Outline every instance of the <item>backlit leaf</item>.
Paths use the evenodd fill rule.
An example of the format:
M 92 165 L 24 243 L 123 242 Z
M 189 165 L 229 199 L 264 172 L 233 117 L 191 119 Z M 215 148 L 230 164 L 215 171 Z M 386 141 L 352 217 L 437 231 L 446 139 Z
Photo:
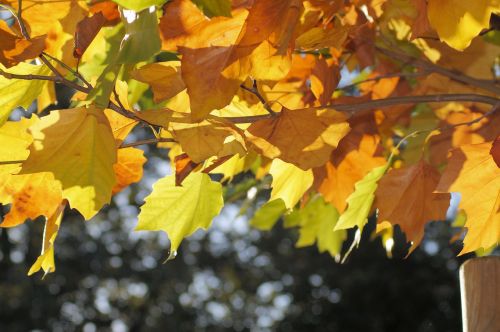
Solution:
M 162 178 L 154 184 L 152 193 L 145 199 L 145 203 L 141 208 L 138 224 L 135 230 L 162 231 L 166 232 L 170 240 L 170 257 L 174 257 L 182 240 L 193 233 L 198 229 L 207 229 L 210 225 L 214 217 L 218 215 L 223 205 L 222 188 L 220 184 L 212 181 L 208 175 L 203 173 L 191 173 L 183 182 L 182 186 L 175 186 L 175 176 L 173 175 Z
M 284 202 L 287 209 L 293 208 L 304 194 L 311 186 L 313 182 L 313 175 L 311 170 L 307 170 L 305 171 L 295 166 L 295 165 L 284 162 L 276 158 L 272 163 L 269 173 L 273 176 L 272 185 L 271 183 L 272 189 L 270 201 L 281 198 Z

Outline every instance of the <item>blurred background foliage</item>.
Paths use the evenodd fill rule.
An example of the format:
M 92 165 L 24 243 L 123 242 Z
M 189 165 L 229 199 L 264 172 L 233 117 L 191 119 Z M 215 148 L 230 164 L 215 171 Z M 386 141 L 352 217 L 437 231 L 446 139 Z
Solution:
M 84 222 L 79 215 L 67 211 L 56 244 L 56 272 L 41 279 L 41 273 L 29 278 L 26 274 L 41 249 L 43 222 L 37 220 L 12 229 L 2 229 L 0 235 L 0 331 L 320 331 L 458 331 L 461 327 L 458 269 L 467 256 L 456 257 L 460 247 L 449 244 L 451 228 L 444 221 L 430 224 L 424 243 L 407 260 L 405 239 L 396 229 L 393 259 L 388 259 L 379 239 L 369 240 L 375 226 L 373 221 L 366 227 L 360 247 L 353 251 L 345 264 L 338 264 L 326 253 L 320 255 L 315 247 L 296 249 L 297 230 L 283 228 L 280 221 L 270 232 L 262 232 L 249 227 L 249 220 L 268 192 L 262 190 L 254 200 L 248 200 L 246 194 L 251 177 L 241 175 L 234 180 L 226 192 L 233 204 L 228 204 L 208 232 L 198 232 L 182 244 L 176 259 L 163 264 L 169 246 L 166 234 L 133 231 L 137 221 L 138 208 L 156 180 L 171 171 L 165 150 L 144 146 L 151 157 L 146 165 L 144 180 L 128 188 L 115 197 L 112 204 L 91 221 Z M 138 129 L 133 138 L 139 140 L 145 131 Z

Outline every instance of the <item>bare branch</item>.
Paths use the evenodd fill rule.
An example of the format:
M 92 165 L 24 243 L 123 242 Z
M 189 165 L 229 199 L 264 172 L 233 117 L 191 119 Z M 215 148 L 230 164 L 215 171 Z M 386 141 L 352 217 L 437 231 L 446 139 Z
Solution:
M 253 85 L 251 89 L 243 84 L 240 85 L 241 88 L 255 95 L 263 105 L 266 110 L 270 115 L 274 116 L 277 114 L 271 108 L 265 99 L 260 93 L 257 86 L 257 81 L 253 79 Z
M 155 144 L 164 142 L 168 142 L 175 143 L 176 141 L 172 138 L 154 138 L 152 139 L 147 139 L 139 141 L 123 144 L 119 147 L 120 149 L 123 148 L 133 147 L 148 144 Z

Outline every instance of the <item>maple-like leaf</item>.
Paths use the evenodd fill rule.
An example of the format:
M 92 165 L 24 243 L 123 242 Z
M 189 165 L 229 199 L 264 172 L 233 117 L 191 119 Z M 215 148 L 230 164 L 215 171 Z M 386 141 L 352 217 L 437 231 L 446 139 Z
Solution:
M 464 246 L 460 254 L 471 252 L 481 249 L 486 250 L 498 244 L 500 240 L 500 169 L 496 164 L 490 153 L 492 142 L 487 143 L 466 145 L 452 151 L 448 161 L 448 165 L 436 189 L 437 192 L 459 192 L 461 196 L 459 207 L 463 209 L 467 215 L 466 223 L 467 233 L 464 239 Z
M 223 205 L 222 188 L 220 184 L 212 181 L 208 175 L 203 173 L 191 173 L 183 182 L 182 186 L 175 186 L 175 176 L 171 175 L 161 179 L 154 184 L 152 193 L 145 199 L 145 203 L 141 208 L 138 224 L 135 230 L 163 231 L 167 233 L 171 243 L 170 250 L 170 257 L 175 257 L 178 248 L 182 240 L 193 233 L 199 228 L 206 229 L 210 226 L 213 218 L 218 215 Z
M 368 217 L 372 209 L 372 205 L 375 198 L 375 192 L 378 186 L 378 182 L 386 172 L 389 166 L 389 162 L 386 165 L 377 167 L 373 169 L 361 180 L 356 183 L 354 192 L 348 197 L 346 201 L 348 205 L 346 210 L 341 215 L 335 227 L 335 230 L 348 229 L 355 227 L 357 227 L 361 232 L 368 221 Z
M 247 138 L 255 147 L 258 152 L 269 158 L 277 158 L 295 165 L 305 170 L 325 164 L 331 153 L 337 146 L 339 142 L 350 130 L 349 124 L 345 122 L 346 116 L 342 113 L 331 110 L 319 110 L 311 109 L 293 110 L 283 109 L 277 116 L 253 123 L 246 131 Z
M 112 193 L 114 194 L 119 192 L 128 186 L 133 183 L 139 182 L 142 178 L 143 174 L 143 164 L 147 161 L 142 150 L 135 148 L 132 147 L 128 148 L 118 149 L 117 154 L 117 160 L 113 167 L 116 179 L 116 183 L 112 189 Z
M 489 27 L 490 16 L 494 12 L 500 12 L 500 3 L 496 0 L 483 0 L 479 1 L 461 0 L 428 0 L 428 16 L 430 23 L 436 30 L 441 40 L 445 42 L 450 46 L 458 50 L 463 50 L 469 46 L 473 38 L 477 36 L 482 30 Z
M 30 128 L 34 141 L 30 148 L 30 154 L 28 158 L 23 164 L 21 174 L 30 174 L 44 172 L 50 172 L 54 174 L 54 178 L 61 183 L 63 190 L 63 198 L 67 199 L 71 207 L 77 209 L 86 219 L 90 219 L 101 209 L 103 205 L 109 203 L 112 189 L 115 183 L 113 165 L 116 161 L 116 145 L 108 122 L 101 109 L 91 108 L 76 108 L 62 111 L 53 111 Z
M 440 175 L 438 171 L 423 160 L 414 165 L 399 169 L 392 169 L 379 181 L 377 189 L 375 193 L 376 205 L 379 211 L 378 218 L 379 221 L 388 221 L 394 225 L 398 224 L 406 235 L 407 241 L 412 243 L 410 253 L 420 244 L 424 234 L 424 228 L 427 222 L 433 221 L 437 221 L 446 219 L 446 214 L 450 201 L 450 195 L 441 193 L 433 193 L 440 179 Z
M 213 156 L 221 156 L 227 138 L 231 136 L 235 138 L 239 147 L 237 150 L 244 152 L 244 142 L 242 136 L 238 128 L 228 123 L 211 120 L 207 120 L 200 123 L 194 124 L 181 124 L 183 123 L 172 124 L 172 131 L 175 138 L 180 144 L 183 149 L 195 163 L 199 163 Z M 229 154 L 234 154 L 235 151 L 229 151 Z
M 54 250 L 54 244 L 57 237 L 60 226 L 62 221 L 63 215 L 64 210 L 66 206 L 66 202 L 62 202 L 58 207 L 54 214 L 47 218 L 43 234 L 43 239 L 42 250 L 40 255 L 30 269 L 27 275 L 31 275 L 37 272 L 41 269 L 44 271 L 44 275 L 55 271 Z
M 33 220 L 42 215 L 48 218 L 54 214 L 62 200 L 62 191 L 61 184 L 55 180 L 53 174 L 48 172 L 43 173 L 12 175 L 4 176 L 0 178 L 0 202 L 3 204 L 12 204 L 8 214 L 6 214 L 3 221 L 0 225 L 2 227 L 13 227 L 23 223 L 28 219 Z
M 272 229 L 272 228 L 279 219 L 286 211 L 287 209 L 283 200 L 281 199 L 276 199 L 268 202 L 261 206 L 255 213 L 255 214 L 249 222 L 251 226 L 256 228 L 260 230 L 267 231 Z
M 29 147 L 33 140 L 32 136 L 28 132 L 28 128 L 38 120 L 38 116 L 32 116 L 31 119 L 24 118 L 17 122 L 9 121 L 0 126 L 0 142 L 4 143 L 0 145 L 0 176 L 3 177 L 9 174 L 17 174 L 21 168 L 21 163 L 29 156 Z
M 4 21 L 0 21 L 0 61 L 4 66 L 8 68 L 26 60 L 35 58 L 45 49 L 45 40 L 46 36 L 39 36 L 27 40 L 14 34 Z
M 11 79 L 4 76 L 0 75 L 0 126 L 6 121 L 13 110 L 19 106 L 27 109 L 40 94 L 47 81 L 36 80 Z M 46 66 L 40 65 L 34 65 L 26 63 L 19 63 L 19 64 L 6 70 L 1 64 L 0 66 L 0 70 L 9 73 L 21 75 L 47 75 L 50 71 Z
M 88 47 L 94 39 L 100 30 L 105 24 L 106 20 L 104 16 L 100 11 L 91 17 L 86 17 L 81 21 L 77 24 L 75 34 L 75 43 L 73 53 L 74 57 L 81 58 Z
M 326 60 L 325 59 L 321 59 L 316 62 L 316 66 L 313 68 L 311 78 L 311 90 L 319 102 L 321 106 L 325 106 L 329 103 L 336 88 L 340 80 L 340 75 L 339 66 L 334 61 L 330 59 Z
M 167 1 L 165 0 L 112 0 L 121 6 L 128 9 L 136 11 L 140 11 L 150 7 L 153 6 L 159 6 L 165 3 Z
M 295 246 L 299 248 L 312 245 L 316 243 L 320 253 L 327 251 L 338 261 L 340 260 L 340 255 L 343 243 L 347 237 L 347 231 L 343 229 L 339 230 L 334 230 L 339 217 L 339 213 L 332 205 L 328 203 L 320 196 L 316 196 L 309 201 L 306 206 L 293 212 L 292 214 L 285 216 L 285 224 L 289 219 L 293 219 L 293 222 L 288 221 L 289 226 L 299 226 L 299 238 Z
M 490 153 L 498 167 L 500 168 L 500 136 L 497 136 L 492 145 L 492 147 L 490 151 Z
M 271 186 L 272 186 L 270 201 L 281 198 L 284 202 L 287 209 L 293 208 L 304 194 L 311 186 L 313 182 L 313 174 L 311 170 L 303 170 L 292 164 L 284 162 L 279 159 L 274 159 L 269 172 L 273 178 Z
M 379 155 L 382 148 L 380 142 L 380 138 L 378 134 L 373 120 L 361 118 L 361 121 L 352 122 L 352 129 L 340 142 L 337 148 L 333 152 L 330 159 L 325 165 L 323 169 L 315 169 L 315 179 L 318 183 L 318 192 L 322 193 L 323 197 L 335 207 L 340 213 L 344 212 L 347 204 L 346 200 L 354 190 L 355 183 L 359 181 L 369 172 L 374 168 L 385 164 L 387 160 Z
M 180 62 L 176 61 L 171 61 L 167 62 L 163 62 L 148 64 L 132 72 L 132 78 L 150 85 L 154 95 L 154 101 L 158 103 L 173 97 L 186 88 L 186 87 L 182 79 L 181 73 Z

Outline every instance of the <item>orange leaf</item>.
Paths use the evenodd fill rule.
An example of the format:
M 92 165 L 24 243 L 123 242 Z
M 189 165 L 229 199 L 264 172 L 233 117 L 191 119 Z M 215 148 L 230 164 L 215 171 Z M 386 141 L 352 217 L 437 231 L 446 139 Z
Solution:
M 311 109 L 289 110 L 284 108 L 278 116 L 253 123 L 246 131 L 247 138 L 255 147 L 258 152 L 269 158 L 277 158 L 295 165 L 305 170 L 325 164 L 330 156 L 331 152 L 336 148 L 339 142 L 349 131 L 349 125 L 344 114 L 333 110 L 319 110 Z
M 442 192 L 458 192 L 462 195 L 459 207 L 465 210 L 467 217 L 465 225 L 467 233 L 464 239 L 464 246 L 460 254 L 472 252 L 481 248 L 486 250 L 498 244 L 500 240 L 500 169 L 496 164 L 490 153 L 493 145 L 491 141 L 486 143 L 466 145 L 453 150 L 448 160 L 448 165 L 435 191 Z
M 311 80 L 311 89 L 314 95 L 317 99 L 321 106 L 327 105 L 330 101 L 334 91 L 338 84 L 340 80 L 340 72 L 338 64 L 331 59 L 326 60 L 324 59 L 320 59 L 316 61 L 316 65 L 312 71 Z
M 62 201 L 62 188 L 60 183 L 55 180 L 52 173 L 44 172 L 42 173 L 4 176 L 0 178 L 0 202 L 3 204 L 12 204 L 11 209 L 2 222 L 1 227 L 13 227 L 23 223 L 28 219 L 34 219 L 42 215 L 49 217 L 53 215 Z
M 146 161 L 143 150 L 131 147 L 130 148 L 117 149 L 117 160 L 113 167 L 116 179 L 116 182 L 112 190 L 112 193 L 115 194 L 119 192 L 129 185 L 140 181 L 143 175 L 143 166 Z
M 398 224 L 406 235 L 407 241 L 412 243 L 409 253 L 411 253 L 420 243 L 423 237 L 425 224 L 430 221 L 445 220 L 450 200 L 450 195 L 442 193 L 433 193 L 440 179 L 440 173 L 435 169 L 422 160 L 418 163 L 404 168 L 390 170 L 380 181 L 375 195 L 376 199 L 375 203 L 379 211 L 378 221 L 388 221 L 394 225 Z
M 36 58 L 45 48 L 45 41 L 46 37 L 45 35 L 32 38 L 30 41 L 23 38 L 16 36 L 9 28 L 5 21 L 0 20 L 0 62 L 7 68 L 14 66 L 20 62 L 30 59 Z
M 131 72 L 131 76 L 136 80 L 146 83 L 150 85 L 154 95 L 154 102 L 158 103 L 173 97 L 186 88 L 186 87 L 182 79 L 181 72 L 180 63 L 176 61 L 172 61 L 168 62 L 164 62 L 148 64 Z
M 353 191 L 355 183 L 362 179 L 373 169 L 386 163 L 385 158 L 381 157 L 379 152 L 381 151 L 380 138 L 378 134 L 373 120 L 362 119 L 356 123 L 351 123 L 352 129 L 340 142 L 337 148 L 333 151 L 331 159 L 325 166 L 325 172 L 324 176 L 320 176 L 320 170 L 315 169 L 315 179 L 319 180 L 318 191 L 323 194 L 325 200 L 331 203 L 341 214 L 347 206 L 346 200 Z
M 194 163 L 191 159 L 186 153 L 182 153 L 182 154 L 175 156 L 174 160 L 175 164 L 175 180 L 176 186 L 181 186 L 184 179 L 194 170 L 201 164 L 199 163 Z

